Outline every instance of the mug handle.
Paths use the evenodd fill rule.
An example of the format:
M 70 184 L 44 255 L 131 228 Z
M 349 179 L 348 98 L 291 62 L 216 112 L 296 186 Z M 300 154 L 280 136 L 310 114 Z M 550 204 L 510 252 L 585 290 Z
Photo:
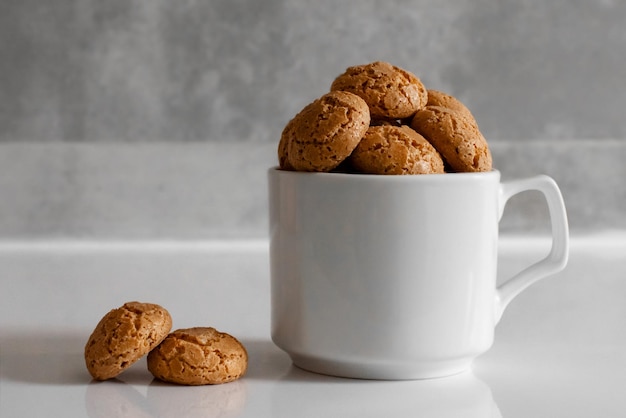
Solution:
M 551 224 L 552 243 L 550 252 L 546 257 L 523 270 L 496 288 L 496 312 L 495 319 L 498 324 L 505 309 L 512 300 L 525 289 L 539 280 L 562 270 L 567 265 L 569 250 L 569 231 L 566 211 L 563 199 L 557 184 L 550 176 L 540 175 L 529 178 L 500 183 L 499 217 L 501 218 L 506 204 L 512 196 L 527 190 L 537 190 L 543 194 L 547 202 Z

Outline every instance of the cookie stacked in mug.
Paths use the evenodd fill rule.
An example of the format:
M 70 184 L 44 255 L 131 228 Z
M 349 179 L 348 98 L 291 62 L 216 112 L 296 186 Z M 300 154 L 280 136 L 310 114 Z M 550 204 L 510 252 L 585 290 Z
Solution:
M 283 130 L 278 147 L 279 167 L 284 170 L 319 172 L 333 171 L 376 174 L 437 174 L 447 172 L 479 172 L 492 170 L 492 157 L 487 143 L 469 109 L 455 97 L 439 91 L 427 89 L 416 75 L 410 72 L 386 62 L 377 62 L 350 67 L 333 81 L 330 91 L 306 106 L 288 122 Z

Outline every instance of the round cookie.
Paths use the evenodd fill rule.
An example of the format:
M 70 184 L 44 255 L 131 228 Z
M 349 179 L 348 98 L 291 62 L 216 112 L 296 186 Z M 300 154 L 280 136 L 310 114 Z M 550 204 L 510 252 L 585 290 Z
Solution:
M 359 171 L 372 174 L 423 174 L 444 173 L 444 166 L 442 158 L 432 145 L 419 134 L 407 126 L 380 125 L 370 127 L 350 158 L 353 167 Z
M 287 126 L 285 136 L 288 164 L 298 171 L 311 171 L 326 172 L 335 168 L 350 155 L 365 133 L 370 123 L 370 115 L 368 107 L 364 100 L 350 92 L 336 91 L 326 94 L 308 105 L 292 119 Z
M 439 152 L 453 171 L 460 172 L 475 172 L 490 171 L 492 167 L 492 157 L 487 142 L 478 129 L 477 125 L 458 112 L 439 106 L 429 106 L 417 112 L 411 123 L 411 127 L 426 138 Z
M 92 377 L 97 380 L 104 380 L 115 377 L 155 347 L 167 336 L 172 326 L 172 320 L 168 311 L 157 304 L 134 302 L 128 302 L 122 306 L 107 313 L 100 321 L 89 338 L 84 351 L 84 355 L 87 368 Z
M 413 116 L 417 111 L 425 106 L 427 102 L 427 91 L 419 78 L 409 72 L 385 62 L 378 61 L 368 64 L 350 67 L 333 81 L 330 91 L 348 91 L 358 95 L 365 100 L 369 107 L 372 119 L 401 119 Z
M 294 119 L 291 119 L 285 127 L 282 132 L 277 151 L 278 155 L 279 167 L 284 170 L 294 170 L 294 169 L 289 162 L 288 153 L 288 147 L 290 142 L 295 134 L 295 129 L 294 131 L 295 124 Z
M 244 375 L 247 368 L 248 356 L 244 346 L 235 338 L 228 334 L 220 332 L 213 328 L 200 327 L 185 329 L 180 329 L 173 332 L 156 348 L 149 353 L 147 361 L 149 371 L 157 378 L 167 382 L 188 385 L 195 385 L 218 384 L 234 381 Z
M 437 90 L 428 89 L 428 97 L 427 106 L 437 106 L 447 108 L 462 114 L 465 117 L 470 120 L 475 122 L 475 118 L 471 112 L 460 100 L 453 96 Z

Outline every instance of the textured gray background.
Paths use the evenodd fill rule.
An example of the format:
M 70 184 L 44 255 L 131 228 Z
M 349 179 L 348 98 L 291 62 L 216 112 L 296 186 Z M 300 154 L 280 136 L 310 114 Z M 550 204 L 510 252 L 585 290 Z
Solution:
M 506 178 L 545 173 L 555 177 L 563 189 L 573 230 L 625 228 L 626 191 L 621 179 L 626 178 L 626 4 L 625 0 L 424 0 L 350 1 L 218 0 L 210 1 L 122 0 L 3 0 L 0 4 L 0 160 L 0 235 L 6 238 L 53 236 L 208 237 L 228 235 L 261 236 L 266 233 L 265 168 L 275 163 L 274 148 L 284 124 L 307 103 L 327 91 L 333 79 L 348 66 L 379 60 L 389 61 L 417 74 L 427 86 L 453 93 L 470 107 L 494 150 L 495 164 Z M 528 231 L 544 215 L 543 202 L 531 196 L 504 218 L 504 227 Z
M 26 140 L 115 141 L 275 141 L 284 122 L 309 101 L 327 91 L 333 78 L 348 66 L 380 59 L 386 60 L 416 73 L 429 87 L 443 89 L 460 97 L 474 112 L 486 136 L 494 140 L 626 138 L 626 2 L 619 0 L 453 0 L 317 1 L 249 0 L 180 1 L 162 0 L 3 0 L 0 6 L 0 104 L 0 140 L 5 141 Z

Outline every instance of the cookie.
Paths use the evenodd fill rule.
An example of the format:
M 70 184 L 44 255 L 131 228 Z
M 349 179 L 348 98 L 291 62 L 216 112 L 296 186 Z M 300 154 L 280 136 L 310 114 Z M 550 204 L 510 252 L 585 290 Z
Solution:
M 423 174 L 444 173 L 444 166 L 441 156 L 429 142 L 408 126 L 401 126 L 384 125 L 370 127 L 350 158 L 351 165 L 358 171 L 371 174 Z
M 288 148 L 289 144 L 293 137 L 295 133 L 295 119 L 291 119 L 288 123 L 283 130 L 281 136 L 278 147 L 278 155 L 279 167 L 284 170 L 294 170 L 289 161 L 288 154 Z
M 461 114 L 471 121 L 476 121 L 473 115 L 471 112 L 460 100 L 453 96 L 437 90 L 428 89 L 428 97 L 427 106 L 437 106 L 447 108 Z
M 364 100 L 350 92 L 337 91 L 326 94 L 308 105 L 294 117 L 287 126 L 284 135 L 286 143 L 281 146 L 286 147 L 288 164 L 298 171 L 308 171 L 327 172 L 335 168 L 350 155 L 365 133 L 370 123 L 370 115 L 368 107 Z
M 413 74 L 389 63 L 378 61 L 368 64 L 350 67 L 335 79 L 331 85 L 331 91 L 348 91 L 362 97 L 369 106 L 372 119 L 401 119 L 413 116 L 417 111 L 425 106 L 427 102 L 427 91 L 420 79 Z
M 172 326 L 172 320 L 168 311 L 157 304 L 134 302 L 128 302 L 121 307 L 110 311 L 99 322 L 89 338 L 84 351 L 84 355 L 87 368 L 92 377 L 97 380 L 105 380 L 118 375 L 159 344 L 168 334 Z
M 196 327 L 187 329 L 180 329 L 173 332 L 156 348 L 149 353 L 147 361 L 149 371 L 158 379 L 168 382 L 186 385 L 195 385 L 218 384 L 234 381 L 245 374 L 248 362 L 248 355 L 243 345 L 235 338 L 228 334 L 220 332 L 213 328 Z
M 411 127 L 427 139 L 437 150 L 454 172 L 477 172 L 490 171 L 492 167 L 492 157 L 487 142 L 479 130 L 476 124 L 461 114 L 450 109 L 438 106 L 429 106 L 417 112 L 411 123 Z

